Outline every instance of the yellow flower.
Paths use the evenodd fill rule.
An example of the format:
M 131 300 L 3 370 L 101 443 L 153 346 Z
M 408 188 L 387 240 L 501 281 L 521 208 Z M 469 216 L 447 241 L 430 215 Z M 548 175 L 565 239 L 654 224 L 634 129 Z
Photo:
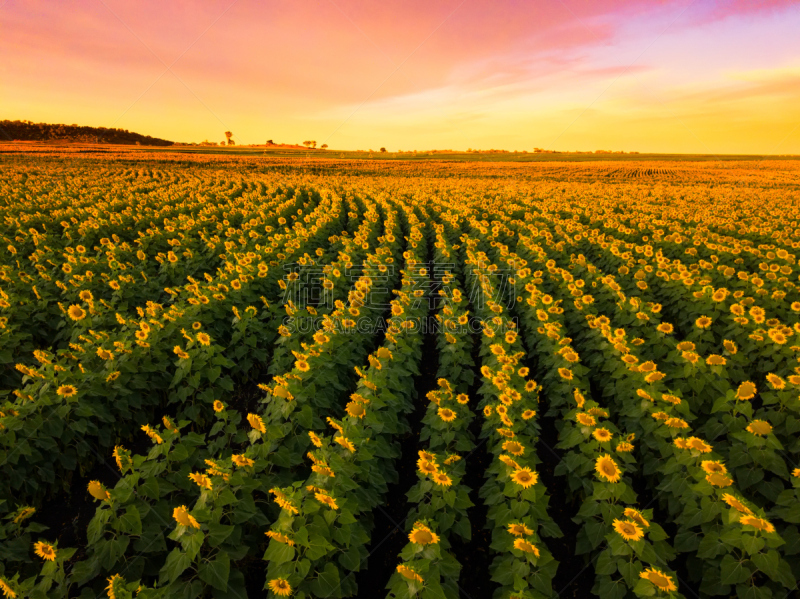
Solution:
M 578 413 L 576 417 L 577 422 L 585 426 L 594 426 L 596 422 L 595 418 L 593 416 L 583 413 Z
M 355 446 L 350 440 L 343 436 L 334 437 L 334 441 L 351 452 L 355 452 L 356 450 Z
M 713 366 L 723 366 L 726 364 L 726 360 L 724 357 L 717 354 L 710 354 L 706 359 L 706 364 Z
M 674 328 L 672 324 L 664 322 L 660 323 L 656 329 L 660 332 L 667 334 L 671 334 L 674 330 Z
M 452 485 L 452 481 L 449 476 L 444 473 L 437 473 L 433 475 L 433 479 L 436 484 L 444 487 L 448 487 Z
M 239 454 L 232 454 L 232 461 L 236 466 L 243 467 L 248 467 L 254 465 L 254 460 L 250 459 L 243 455 Z
M 503 442 L 503 450 L 508 452 L 516 456 L 522 456 L 525 451 L 525 447 L 517 441 L 509 441 L 511 440 Z
M 17 596 L 16 592 L 12 589 L 8 583 L 4 578 L 0 577 L 0 590 L 3 594 L 6 599 L 15 599 Z
M 77 394 L 77 388 L 72 385 L 63 385 L 59 387 L 56 391 L 57 395 L 65 397 L 71 397 Z
M 635 522 L 644 527 L 649 527 L 650 524 L 639 511 L 634 508 L 629 507 L 624 509 L 624 515 Z
M 610 440 L 613 436 L 611 432 L 604 428 L 599 428 L 594 430 L 592 434 L 595 439 L 600 442 L 606 442 Z
M 513 535 L 519 537 L 526 536 L 530 536 L 534 534 L 534 531 L 526 526 L 525 524 L 519 523 L 512 523 L 508 525 L 508 532 Z
M 198 342 L 202 345 L 206 346 L 210 345 L 211 339 L 209 335 L 205 333 L 201 332 L 202 333 L 198 333 L 196 337 Z
M 74 321 L 79 321 L 86 317 L 86 313 L 80 306 L 76 305 L 71 305 L 67 311 L 68 316 Z
M 421 459 L 417 461 L 419 471 L 426 475 L 435 474 L 438 470 L 438 466 L 434 462 Z
M 212 490 L 212 484 L 210 478 L 206 475 L 202 473 L 191 473 L 187 476 L 202 489 L 208 490 Z
M 525 467 L 514 471 L 511 477 L 515 483 L 526 489 L 536 484 L 538 480 L 538 473 L 534 472 L 528 467 Z
M 410 580 L 415 581 L 422 583 L 424 580 L 421 576 L 410 567 L 406 565 L 402 564 L 397 566 L 397 572 L 399 573 L 404 577 Z
M 764 519 L 755 517 L 755 516 L 746 515 L 740 518 L 740 523 L 745 526 L 749 526 L 765 532 L 767 533 L 771 533 L 775 531 L 774 526 L 768 521 Z
M 695 321 L 696 326 L 702 329 L 706 329 L 710 327 L 712 323 L 712 319 L 706 316 L 702 316 Z
M 767 436 L 772 432 L 772 428 L 771 424 L 763 420 L 754 420 L 747 426 L 746 430 L 756 435 L 761 436 Z
M 686 448 L 697 451 L 701 453 L 708 453 L 712 451 L 712 446 L 701 439 L 694 437 L 690 437 L 686 439 Z
M 215 400 L 213 404 L 213 410 L 218 413 L 224 410 L 225 409 L 225 405 L 219 400 Z
M 755 384 L 749 381 L 741 383 L 736 392 L 736 398 L 740 400 L 748 400 L 754 397 L 757 390 Z
M 677 587 L 674 583 L 671 577 L 665 574 L 659 570 L 651 567 L 641 572 L 640 577 L 648 580 L 660 590 L 668 592 L 676 591 Z
M 335 510 L 339 508 L 334 498 L 324 492 L 315 492 L 315 498 L 319 501 L 329 506 L 330 508 Z
M 107 501 L 111 499 L 110 494 L 103 486 L 100 482 L 95 480 L 96 481 L 90 481 L 87 488 L 88 492 L 95 498 L 102 501 Z
M 739 499 L 732 495 L 727 493 L 722 494 L 722 499 L 726 504 L 740 512 L 748 515 L 752 515 L 752 511 L 743 503 Z
M 564 368 L 558 368 L 558 373 L 562 379 L 567 380 L 572 380 L 573 378 L 573 374 L 571 370 Z
M 534 554 L 537 558 L 540 557 L 540 552 L 538 548 L 533 544 L 521 538 L 517 538 L 514 542 L 514 548 L 515 548 L 524 552 Z
M 355 417 L 361 419 L 365 416 L 366 412 L 364 405 L 360 402 L 354 401 L 350 401 L 346 406 L 346 411 L 350 416 Z
M 732 479 L 725 474 L 718 472 L 714 472 L 706 476 L 706 481 L 712 485 L 718 487 L 726 487 L 732 485 L 733 483 Z
M 427 526 L 420 522 L 416 522 L 413 527 L 412 531 L 409 535 L 409 540 L 413 543 L 421 545 L 435 544 L 439 542 L 439 536 L 430 530 Z
M 35 554 L 41 558 L 46 561 L 54 561 L 56 558 L 56 550 L 55 546 L 46 542 L 40 541 L 34 544 Z
M 632 444 L 624 441 L 619 443 L 616 447 L 616 451 L 622 453 L 628 453 L 632 451 L 633 451 L 634 447 Z
M 322 447 L 322 441 L 319 436 L 314 433 L 313 431 L 309 431 L 308 434 L 311 441 L 314 446 L 319 447 L 317 448 Z
M 255 430 L 262 434 L 266 433 L 266 428 L 264 423 L 262 419 L 259 415 L 252 413 L 248 413 L 247 419 L 253 430 Z
M 642 528 L 635 522 L 614 519 L 613 524 L 614 530 L 626 540 L 638 541 L 642 539 L 644 535 Z
M 536 411 L 534 410 L 525 410 L 521 415 L 522 419 L 524 420 L 528 420 L 536 416 Z
M 450 422 L 456 419 L 457 415 L 454 411 L 448 408 L 439 408 L 438 413 L 439 417 L 445 422 Z
M 773 389 L 780 390 L 784 389 L 786 385 L 785 381 L 781 377 L 776 375 L 770 372 L 766 377 L 769 384 Z
M 738 349 L 736 344 L 732 341 L 728 340 L 724 340 L 723 345 L 726 351 L 733 355 L 737 354 Z
M 267 531 L 265 535 L 281 543 L 286 544 L 290 546 L 294 546 L 295 545 L 294 541 L 287 536 L 277 532 L 273 531 Z
M 285 597 L 289 597 L 292 593 L 292 589 L 290 585 L 286 579 L 282 578 L 276 578 L 270 580 L 268 584 L 269 587 L 275 595 Z
M 609 482 L 615 483 L 619 481 L 621 477 L 621 471 L 610 455 L 605 454 L 597 458 L 595 465 L 595 471 L 603 478 Z

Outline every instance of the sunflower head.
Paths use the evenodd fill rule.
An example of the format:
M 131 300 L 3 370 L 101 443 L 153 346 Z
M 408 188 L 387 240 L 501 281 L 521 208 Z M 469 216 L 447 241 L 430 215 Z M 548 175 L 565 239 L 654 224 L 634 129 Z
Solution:
M 621 472 L 616 462 L 612 459 L 610 455 L 606 454 L 597 458 L 595 466 L 595 470 L 600 476 L 602 478 L 609 482 L 615 483 L 619 481 L 621 477 Z

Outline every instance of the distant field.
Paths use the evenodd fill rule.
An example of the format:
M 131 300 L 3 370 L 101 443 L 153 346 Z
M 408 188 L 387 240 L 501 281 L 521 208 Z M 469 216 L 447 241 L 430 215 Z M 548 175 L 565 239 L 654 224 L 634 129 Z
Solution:
M 325 598 L 460 599 L 792 597 L 800 574 L 800 293 L 800 162 L 752 157 L 576 156 L 422 156 L 412 160 L 338 152 L 261 152 L 245 149 L 156 149 L 92 145 L 2 144 L 0 153 L 0 583 L 4 597 L 166 599 Z

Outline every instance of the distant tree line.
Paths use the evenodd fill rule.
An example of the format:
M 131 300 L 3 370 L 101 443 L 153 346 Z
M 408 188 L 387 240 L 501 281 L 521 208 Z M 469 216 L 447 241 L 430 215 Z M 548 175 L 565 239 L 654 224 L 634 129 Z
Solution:
M 34 123 L 30 121 L 17 121 L 3 120 L 0 124 L 0 140 L 9 141 L 65 141 L 89 143 L 132 144 L 159 146 L 172 146 L 174 142 L 140 134 L 119 128 L 94 127 L 74 125 L 39 123 Z

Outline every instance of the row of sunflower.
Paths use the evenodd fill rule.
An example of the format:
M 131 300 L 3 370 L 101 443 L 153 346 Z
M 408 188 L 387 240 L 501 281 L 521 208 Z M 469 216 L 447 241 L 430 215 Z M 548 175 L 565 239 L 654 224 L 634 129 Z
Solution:
M 340 419 L 327 417 L 328 425 L 336 431 L 331 435 L 309 431 L 308 436 L 314 447 L 307 454 L 312 471 L 309 477 L 270 490 L 282 510 L 267 533 L 271 540 L 263 559 L 268 560 L 266 588 L 276 595 L 335 597 L 348 596 L 356 592 L 353 572 L 366 566 L 372 521 L 371 512 L 382 502 L 390 484 L 398 478 L 393 464 L 399 454 L 395 437 L 408 428 L 403 415 L 413 409 L 414 386 L 409 384 L 409 376 L 417 374 L 422 353 L 421 321 L 428 315 L 428 304 L 425 297 L 427 285 L 425 225 L 409 213 L 409 247 L 403 254 L 402 284 L 391 304 L 391 316 L 382 346 L 368 357 L 366 369 L 354 368 L 360 378 Z
M 644 339 L 631 337 L 620 325 L 625 311 L 618 309 L 613 319 L 597 312 L 593 302 L 585 303 L 581 294 L 581 301 L 566 305 L 574 323 L 583 314 L 588 326 L 574 336 L 589 365 L 611 373 L 609 381 L 603 388 L 604 395 L 614 399 L 626 429 L 634 431 L 640 438 L 645 473 L 658 474 L 657 486 L 660 502 L 679 526 L 674 545 L 678 552 L 696 552 L 701 559 L 690 563 L 690 573 L 702 579 L 701 590 L 707 594 L 727 593 L 731 585 L 739 585 L 738 591 L 743 594 L 754 588 L 768 585 L 787 586 L 792 577 L 788 563 L 780 559 L 777 549 L 783 542 L 759 507 L 748 508 L 734 484 L 720 455 L 712 453 L 713 447 L 705 440 L 692 435 L 689 423 L 694 418 L 688 404 L 663 382 L 664 375 L 653 361 L 642 359 L 638 347 L 644 347 Z M 650 314 L 657 313 L 658 306 L 650 305 L 645 308 Z M 737 559 L 740 551 L 749 557 L 746 561 Z M 766 574 L 770 580 L 762 580 L 758 572 Z M 692 529 L 702 526 L 702 536 Z
M 213 406 L 218 420 L 207 435 L 179 436 L 179 429 L 192 424 L 186 420 L 177 424 L 166 416 L 163 430 L 149 425 L 142 428 L 156 446 L 148 456 L 132 456 L 121 447 L 115 449 L 116 462 L 125 475 L 112 490 L 94 481 L 88 492 L 103 502 L 89 527 L 88 558 L 74 565 L 66 582 L 58 586 L 55 597 L 69 591 L 70 586 L 88 584 L 83 593 L 92 593 L 100 574 L 115 572 L 110 580 L 138 578 L 158 573 L 158 586 L 170 593 L 200 594 L 208 586 L 223 592 L 243 592 L 244 576 L 237 566 L 252 548 L 263 542 L 253 527 L 261 528 L 272 519 L 255 504 L 266 490 L 292 478 L 291 466 L 298 462 L 287 446 L 297 433 L 312 426 L 310 400 L 314 401 L 323 412 L 339 394 L 326 377 L 340 378 L 346 365 L 330 374 L 322 368 L 309 373 L 312 365 L 322 365 L 345 346 L 356 355 L 353 339 L 336 333 L 342 326 L 332 328 L 329 335 L 316 335 L 319 348 L 312 348 L 311 355 L 299 358 L 292 372 L 286 374 L 295 380 L 285 386 L 286 394 L 275 395 L 271 405 L 284 404 L 275 414 L 248 414 L 249 434 L 242 430 L 243 417 L 217 400 Z M 364 265 L 391 258 L 397 245 L 395 220 L 388 214 L 386 236 L 381 239 L 388 251 L 369 256 Z M 172 519 L 179 525 L 168 538 L 182 545 L 168 554 L 164 528 Z M 16 576 L 7 583 L 22 590 L 34 583 L 41 589 L 48 581 L 43 573 L 40 579 L 20 582 Z M 363 276 L 354 286 L 363 301 L 370 291 L 368 282 Z M 54 557 L 68 559 L 70 551 L 51 546 Z M 328 406 L 321 403 L 326 394 L 313 391 L 316 384 L 328 391 Z M 191 509 L 186 506 L 199 489 L 200 495 Z M 338 338 L 337 348 L 330 344 L 331 337 Z M 332 317 L 344 321 L 342 311 Z M 206 472 L 192 470 L 205 464 Z M 288 276 L 288 285 L 298 284 Z M 163 465 L 164 458 L 175 466 Z M 371 335 L 360 336 L 367 342 Z M 130 467 L 142 464 L 141 470 Z M 174 507 L 176 500 L 184 505 Z
M 560 417 L 559 443 L 555 448 L 569 450 L 556 469 L 556 474 L 567 475 L 570 493 L 583 499 L 575 519 L 583 525 L 576 546 L 576 554 L 592 554 L 596 576 L 593 592 L 600 596 L 623 597 L 630 591 L 639 596 L 650 596 L 656 589 L 677 596 L 677 577 L 667 566 L 675 554 L 662 527 L 653 520 L 653 510 L 640 507 L 631 483 L 639 468 L 633 455 L 635 434 L 622 433 L 607 411 L 592 399 L 588 376 L 590 369 L 581 364 L 580 356 L 565 333 L 563 299 L 558 300 L 541 290 L 560 287 L 564 280 L 549 277 L 542 279 L 543 271 L 530 272 L 525 266 L 532 262 L 546 261 L 544 251 L 520 234 L 519 253 L 509 252 L 505 245 L 498 244 L 501 259 L 516 271 L 517 284 L 529 294 L 525 301 L 515 304 L 530 351 L 539 355 L 537 370 L 550 406 L 549 414 Z M 597 480 L 588 479 L 594 470 Z
M 473 383 L 472 336 L 467 324 L 468 306 L 462 291 L 462 280 L 457 241 L 460 228 L 457 222 L 446 221 L 432 224 L 435 232 L 432 280 L 438 301 L 436 340 L 439 361 L 436 376 L 436 387 L 426 394 L 427 403 L 419 436 L 417 468 L 418 481 L 407 493 L 410 508 L 404 524 L 409 541 L 399 553 L 399 565 L 387 585 L 389 598 L 428 597 L 458 598 L 461 566 L 453 552 L 452 544 L 457 534 L 464 543 L 472 539 L 472 530 L 467 511 L 473 504 L 469 496 L 470 490 L 463 482 L 470 453 L 474 446 L 474 439 L 468 428 L 475 416 L 470 409 L 468 392 Z M 433 297 L 427 296 L 424 300 L 433 303 Z
M 490 568 L 492 579 L 501 585 L 497 595 L 505 598 L 546 597 L 553 595 L 552 583 L 558 564 L 542 540 L 544 536 L 559 537 L 562 533 L 547 512 L 549 497 L 536 469 L 541 460 L 537 457 L 538 427 L 536 420 L 539 403 L 537 382 L 529 378 L 530 368 L 520 363 L 526 354 L 517 330 L 504 305 L 503 289 L 495 284 L 498 267 L 491 262 L 484 249 L 486 231 L 479 222 L 470 220 L 470 234 L 462 236 L 466 251 L 467 282 L 473 291 L 473 306 L 482 326 L 480 351 L 481 361 L 481 383 L 478 393 L 483 397 L 477 407 L 483 410 L 484 420 L 480 436 L 493 458 L 484 475 L 486 480 L 479 494 L 488 508 L 487 524 L 492 530 L 492 548 L 496 555 Z
M 37 369 L 22 366 L 24 387 L 16 392 L 16 401 L 2 409 L 2 468 L 10 483 L 7 490 L 29 501 L 38 501 L 45 491 L 69 482 L 69 477 L 57 478 L 78 468 L 85 473 L 96 461 L 97 452 L 104 453 L 118 436 L 126 437 L 152 417 L 152 411 L 177 402 L 178 413 L 201 423 L 211 412 L 211 405 L 234 389 L 234 384 L 246 378 L 254 360 L 267 357 L 265 352 L 275 335 L 274 318 L 269 305 L 236 307 L 242 302 L 260 301 L 258 292 L 268 285 L 275 296 L 280 288 L 272 278 L 244 274 L 249 271 L 267 274 L 265 270 L 257 270 L 248 256 L 242 254 L 230 271 L 239 274 L 230 282 L 234 290 L 228 297 L 208 298 L 195 282 L 190 285 L 206 302 L 174 302 L 168 308 L 151 301 L 138 318 L 126 318 L 117 313 L 118 328 L 109 332 L 93 330 L 93 312 L 114 312 L 103 305 L 94 304 L 90 293 L 83 299 L 85 307 L 75 304 L 68 309 L 69 317 L 78 323 L 69 350 L 37 351 L 36 356 L 41 363 Z M 296 234 L 300 247 L 317 248 L 337 226 L 338 213 L 325 201 L 311 211 L 318 225 L 314 234 L 304 229 Z M 249 350 L 250 357 L 239 359 L 239 348 Z M 220 274 L 217 280 L 230 280 L 228 274 Z M 276 234 L 291 241 L 291 234 Z M 119 418 L 132 412 L 133 418 Z

